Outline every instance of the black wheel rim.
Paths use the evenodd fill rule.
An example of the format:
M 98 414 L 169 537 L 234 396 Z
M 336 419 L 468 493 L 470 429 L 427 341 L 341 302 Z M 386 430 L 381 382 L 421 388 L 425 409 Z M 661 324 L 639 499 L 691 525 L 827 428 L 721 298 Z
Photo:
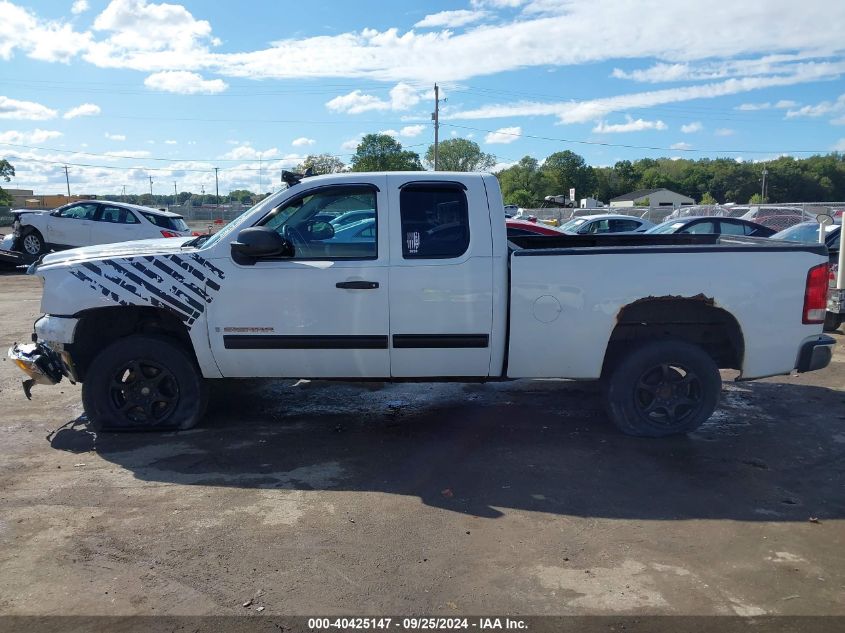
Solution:
M 149 360 L 134 360 L 124 364 L 113 376 L 109 388 L 110 399 L 115 411 L 127 424 L 137 426 L 155 426 L 166 422 L 175 410 L 179 399 L 179 385 L 172 372 L 157 362 Z
M 643 416 L 659 426 L 668 427 L 680 425 L 696 413 L 702 404 L 703 391 L 700 378 L 689 368 L 675 363 L 662 363 L 643 372 L 635 388 L 634 395 L 635 405 Z

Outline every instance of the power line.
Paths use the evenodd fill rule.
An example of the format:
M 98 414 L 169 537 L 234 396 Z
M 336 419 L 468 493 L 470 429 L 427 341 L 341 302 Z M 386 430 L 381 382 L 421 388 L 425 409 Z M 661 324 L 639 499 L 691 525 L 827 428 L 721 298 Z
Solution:
M 493 130 L 447 123 L 441 123 L 439 125 L 481 132 L 494 133 L 509 136 L 566 143 L 633 149 L 675 152 L 729 154 L 775 154 L 779 153 L 796 154 L 827 154 L 829 150 L 787 150 L 715 149 L 676 148 L 656 146 L 646 146 L 583 140 L 549 137 L 520 133 L 512 133 L 499 130 Z

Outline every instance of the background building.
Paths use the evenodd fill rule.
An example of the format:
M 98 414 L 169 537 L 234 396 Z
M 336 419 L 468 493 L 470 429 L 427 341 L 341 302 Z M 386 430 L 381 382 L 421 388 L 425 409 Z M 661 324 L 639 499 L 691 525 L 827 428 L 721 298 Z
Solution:
M 610 207 L 628 207 L 641 206 L 660 207 L 664 206 L 675 207 L 695 204 L 695 201 L 691 198 L 664 188 L 657 189 L 647 189 L 634 191 L 617 197 L 610 200 Z

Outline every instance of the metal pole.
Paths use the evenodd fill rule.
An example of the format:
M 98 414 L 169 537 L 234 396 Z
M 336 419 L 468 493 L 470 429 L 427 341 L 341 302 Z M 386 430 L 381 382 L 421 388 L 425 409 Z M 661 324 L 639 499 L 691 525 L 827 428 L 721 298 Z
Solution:
M 67 194 L 69 198 L 71 196 L 69 184 L 68 166 L 66 165 L 65 164 L 64 168 L 66 176 L 67 190 Z
M 837 289 L 841 290 L 845 289 L 845 212 L 843 212 L 840 221 L 840 241 L 838 262 L 837 285 Z
M 433 115 L 434 123 L 434 170 L 438 171 L 439 155 L 439 88 L 436 83 L 434 87 L 435 99 L 435 110 Z
M 150 194 L 152 197 L 153 193 L 153 180 L 151 176 L 149 176 L 150 190 Z
M 216 167 L 214 168 L 215 174 L 216 195 L 215 199 L 216 207 L 216 209 L 219 215 L 219 191 L 218 172 L 218 168 Z
M 762 177 L 761 198 L 762 198 L 761 202 L 766 202 L 766 177 L 768 173 L 767 169 L 764 167 L 762 171 Z

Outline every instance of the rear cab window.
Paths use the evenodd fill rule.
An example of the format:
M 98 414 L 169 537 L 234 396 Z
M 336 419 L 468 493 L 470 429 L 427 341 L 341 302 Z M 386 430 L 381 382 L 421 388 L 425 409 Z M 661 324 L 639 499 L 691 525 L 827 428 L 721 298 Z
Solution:
M 469 246 L 470 236 L 467 197 L 463 186 L 451 183 L 410 183 L 403 186 L 400 192 L 400 210 L 403 259 L 441 259 L 456 258 L 465 254 Z
M 189 228 L 184 220 L 181 216 L 167 216 L 145 212 L 141 212 L 144 218 L 157 227 L 173 231 L 188 231 Z

